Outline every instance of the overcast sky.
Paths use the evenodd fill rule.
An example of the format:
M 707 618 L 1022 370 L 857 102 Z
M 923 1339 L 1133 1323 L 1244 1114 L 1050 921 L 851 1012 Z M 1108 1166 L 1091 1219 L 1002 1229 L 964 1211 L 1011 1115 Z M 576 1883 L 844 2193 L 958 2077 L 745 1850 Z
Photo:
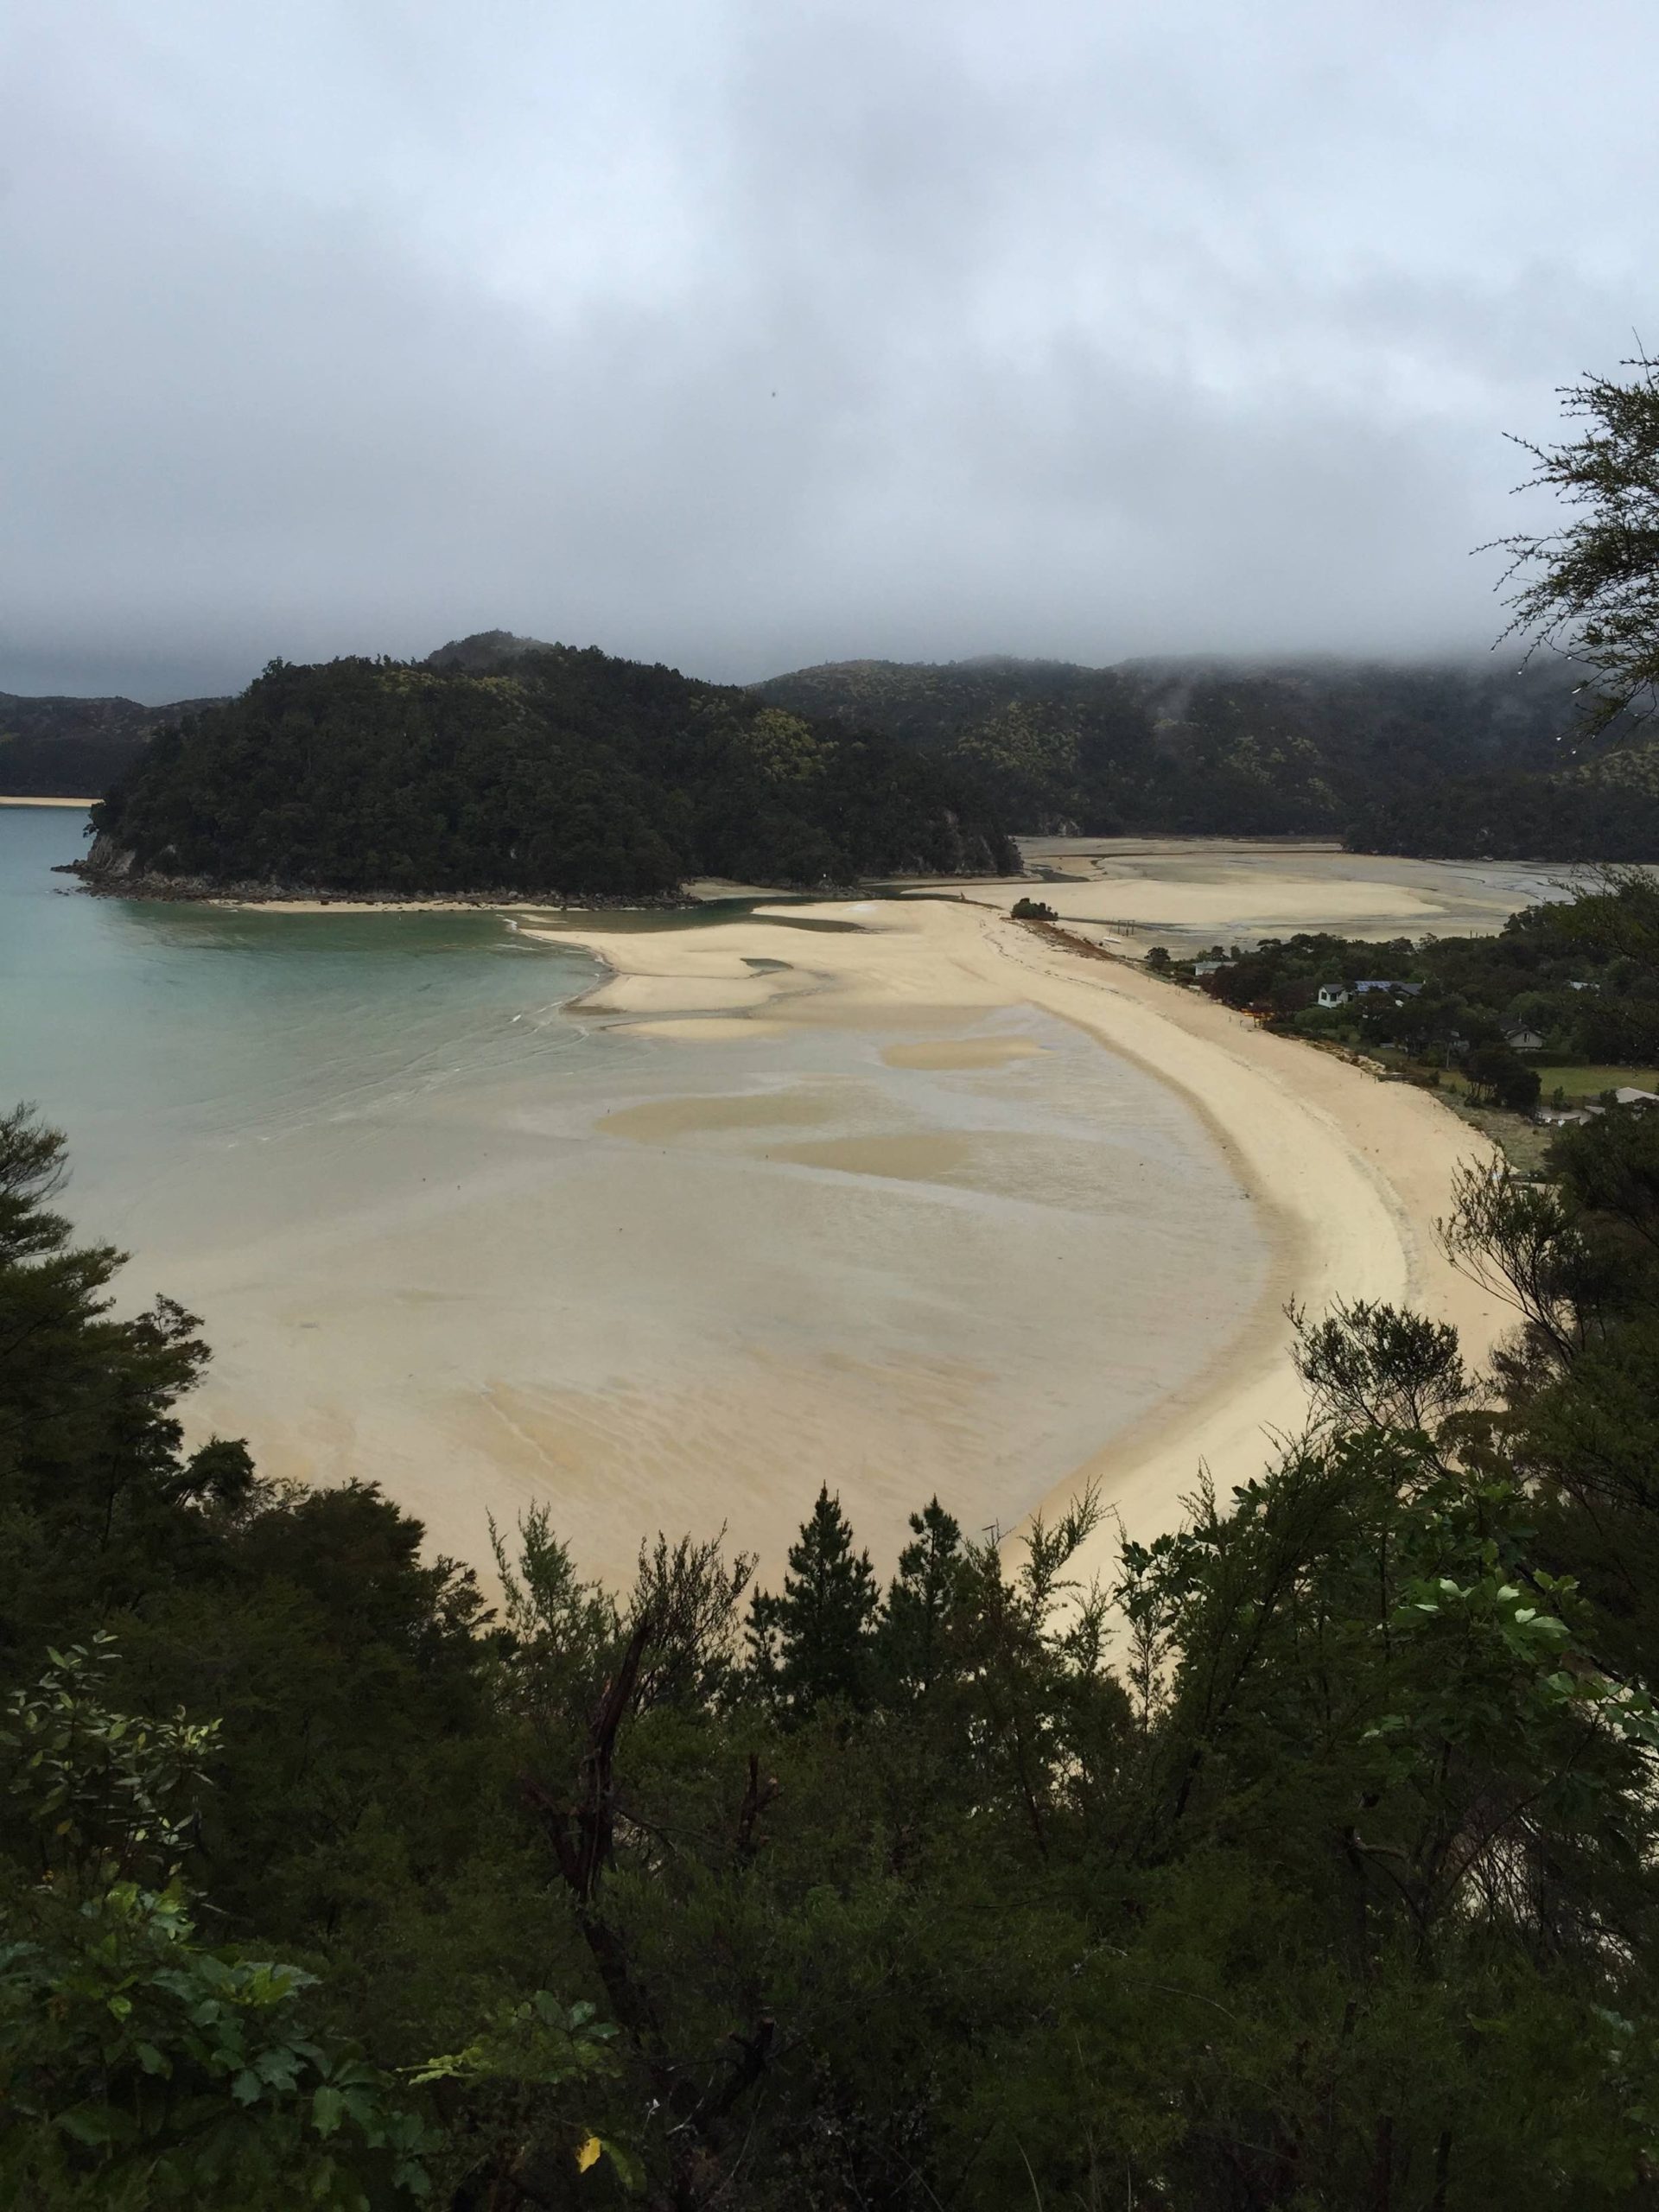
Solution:
M 126 692 L 149 700 L 240 685 L 270 657 L 418 651 L 496 625 L 738 679 L 853 654 L 939 658 L 995 650 L 1105 661 L 1146 652 L 1485 649 L 1499 627 L 1493 558 L 1469 549 L 1526 518 L 1504 430 L 1548 435 L 1556 386 L 1658 333 L 1659 9 L 1649 0 L 0 0 L 0 690 Z

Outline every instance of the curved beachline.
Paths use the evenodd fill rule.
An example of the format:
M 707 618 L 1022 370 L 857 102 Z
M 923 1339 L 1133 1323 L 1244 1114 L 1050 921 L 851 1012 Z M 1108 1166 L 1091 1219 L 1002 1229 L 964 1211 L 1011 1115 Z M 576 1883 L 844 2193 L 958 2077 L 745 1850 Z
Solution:
M 612 972 L 582 998 L 582 1012 L 648 1025 L 653 1036 L 748 1034 L 807 1023 L 873 1027 L 912 1023 L 923 1014 L 960 1021 L 1027 1002 L 1076 1026 L 1179 1093 L 1221 1145 L 1268 1231 L 1272 1257 L 1263 1293 L 1221 1354 L 1194 1382 L 1068 1473 L 1042 1503 L 1052 1514 L 1087 1484 L 1097 1485 L 1109 1517 L 1143 1538 L 1175 1525 L 1204 1468 L 1222 1492 L 1262 1471 L 1277 1436 L 1298 1432 L 1306 1419 L 1306 1398 L 1287 1357 L 1290 1332 L 1282 1308 L 1291 1297 L 1317 1314 L 1341 1297 L 1401 1302 L 1458 1325 L 1471 1364 L 1484 1361 L 1506 1323 L 1502 1309 L 1446 1262 L 1433 1236 L 1459 1164 L 1493 1157 L 1490 1144 L 1423 1091 L 1376 1077 L 1295 1040 L 1274 1036 L 1211 999 L 1153 978 L 1128 962 L 1084 958 L 994 911 L 957 900 L 913 899 L 766 912 L 691 931 L 621 931 L 563 921 L 556 936 L 594 951 Z M 857 932 L 805 936 L 799 926 L 819 918 L 861 923 Z M 1096 1564 L 1104 1566 L 1117 1537 L 1110 1524 L 1098 1540 Z

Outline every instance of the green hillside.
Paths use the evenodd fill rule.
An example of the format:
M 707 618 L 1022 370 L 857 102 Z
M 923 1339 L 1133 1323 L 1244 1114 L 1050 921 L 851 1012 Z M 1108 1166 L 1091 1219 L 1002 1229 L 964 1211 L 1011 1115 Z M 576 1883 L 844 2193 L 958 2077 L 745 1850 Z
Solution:
M 1265 666 L 1197 660 L 1129 662 L 1114 669 L 994 658 L 937 665 L 860 660 L 800 670 L 755 686 L 759 696 L 796 711 L 876 723 L 953 766 L 1021 833 L 1340 835 L 1362 823 L 1400 836 L 1435 796 L 1471 779 L 1522 791 L 1556 766 L 1575 715 L 1573 671 L 1552 662 L 1526 669 L 1319 662 Z M 1659 810 L 1622 814 L 1619 831 L 1659 853 Z M 1546 808 L 1534 842 L 1546 857 L 1554 823 Z
M 90 867 L 226 883 L 415 893 L 485 890 L 537 895 L 625 896 L 661 893 L 698 874 L 798 885 L 902 873 L 1003 872 L 1017 863 L 994 810 L 944 763 L 871 730 L 814 722 L 742 691 L 584 650 L 486 636 L 445 648 L 425 664 L 353 658 L 305 668 L 275 663 L 241 696 L 159 734 L 93 816 L 99 836 Z
M 84 697 L 65 695 L 22 696 L 0 693 L 0 795 L 80 797 L 99 795 L 125 773 L 142 754 L 152 728 L 214 702 L 201 700 L 151 708 L 124 696 Z

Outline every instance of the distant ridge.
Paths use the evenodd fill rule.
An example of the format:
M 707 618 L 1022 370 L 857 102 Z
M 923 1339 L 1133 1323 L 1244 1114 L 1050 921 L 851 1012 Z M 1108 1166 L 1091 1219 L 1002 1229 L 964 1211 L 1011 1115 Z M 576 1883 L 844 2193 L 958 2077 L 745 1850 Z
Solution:
M 1029 834 L 1313 835 L 1342 837 L 1356 849 L 1445 857 L 1659 861 L 1659 749 L 1627 731 L 1582 758 L 1573 743 L 1580 671 L 1554 659 L 1518 671 L 1488 659 L 1411 662 L 1203 655 L 1143 657 L 1109 666 L 989 652 L 939 664 L 864 658 L 806 666 L 747 687 L 760 702 L 843 731 L 887 731 L 907 753 L 926 754 L 976 818 Z M 150 709 L 126 698 L 0 696 L 0 793 L 77 796 L 109 790 L 141 760 L 152 730 L 223 702 L 192 700 Z M 454 638 L 412 664 L 432 674 L 500 678 L 570 664 L 582 651 L 499 628 Z M 710 695 L 734 691 L 662 670 L 659 676 Z
M 103 792 L 138 759 L 153 728 L 219 702 L 213 699 L 185 700 L 154 708 L 120 696 L 89 698 L 64 695 L 25 696 L 0 693 L 0 794 L 10 796 L 83 796 Z
M 768 702 L 830 720 L 877 724 L 949 765 L 1019 834 L 1311 835 L 1344 837 L 1357 849 L 1465 857 L 1659 860 L 1659 754 L 1637 744 L 1583 762 L 1573 748 L 1579 670 L 1552 659 L 1518 671 L 1488 661 L 1360 662 L 1325 655 L 1268 661 L 1213 656 L 1146 658 L 1107 667 L 990 654 L 944 664 L 855 659 L 798 669 L 753 687 Z

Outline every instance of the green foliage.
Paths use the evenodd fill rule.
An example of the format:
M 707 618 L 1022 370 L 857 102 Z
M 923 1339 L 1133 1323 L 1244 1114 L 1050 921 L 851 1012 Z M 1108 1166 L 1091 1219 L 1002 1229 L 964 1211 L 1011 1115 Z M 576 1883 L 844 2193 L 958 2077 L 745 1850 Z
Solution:
M 1534 785 L 1550 793 L 1527 817 L 1522 848 L 1544 856 L 1642 858 L 1659 853 L 1659 803 L 1557 788 L 1558 741 L 1574 718 L 1572 673 L 1547 664 L 1516 672 L 1327 663 L 1264 670 L 1200 662 L 1131 663 L 1115 670 L 989 658 L 942 665 L 856 661 L 798 671 L 755 687 L 762 698 L 801 714 L 880 727 L 949 764 L 1005 822 L 1024 834 L 1338 835 L 1353 823 L 1362 849 L 1484 851 L 1483 843 L 1376 846 L 1375 838 L 1432 834 L 1413 825 L 1440 804 L 1465 840 L 1502 834 L 1506 804 L 1520 817 Z M 1487 795 L 1485 814 L 1465 820 L 1459 794 L 1473 778 Z
M 1561 392 L 1565 418 L 1586 425 L 1580 435 L 1551 448 L 1520 441 L 1536 467 L 1528 488 L 1546 487 L 1572 512 L 1571 520 L 1547 536 L 1520 532 L 1501 542 L 1513 556 L 1510 579 L 1522 579 L 1510 601 L 1516 629 L 1531 632 L 1594 671 L 1599 691 L 1584 720 L 1587 734 L 1599 734 L 1634 708 L 1644 718 L 1653 713 L 1659 677 L 1659 365 L 1642 353 L 1620 365 L 1634 372 L 1624 380 L 1596 375 Z
M 1346 813 L 1343 840 L 1348 851 L 1489 861 L 1529 860 L 1569 863 L 1639 862 L 1659 859 L 1659 784 L 1649 746 L 1555 773 L 1491 768 L 1426 778 L 1408 785 L 1369 791 Z M 1570 716 L 1564 713 L 1560 737 L 1569 734 Z
M 440 654 L 433 666 L 352 658 L 310 668 L 274 663 L 240 698 L 208 708 L 162 734 L 93 815 L 102 855 L 131 854 L 141 869 L 178 877 L 359 891 L 631 897 L 667 893 L 689 875 L 812 884 L 896 873 L 999 872 L 1015 861 L 997 823 L 947 771 L 870 731 L 817 728 L 746 692 L 587 652 L 552 645 L 512 654 L 486 674 Z
M 40 1842 L 41 1878 L 56 1884 L 58 1895 L 77 1895 L 143 1876 L 166 1883 L 176 1875 L 188 1847 L 195 1796 L 206 1782 L 206 1764 L 217 1750 L 217 1725 L 191 1723 L 181 1711 L 169 1721 L 150 1722 L 113 1711 L 104 1702 L 104 1681 L 115 1662 L 114 1637 L 99 1632 L 92 1646 L 50 1652 L 51 1666 L 33 1690 L 19 1688 L 7 1700 L 7 1726 L 0 1729 L 10 1796 L 23 1808 Z M 182 1796 L 191 1799 L 191 1812 L 175 1816 L 168 1801 Z
M 1287 1309 L 1295 1333 L 1294 1363 L 1308 1389 L 1315 1421 L 1340 1432 L 1371 1427 L 1431 1435 L 1471 1394 L 1455 1330 L 1447 1324 L 1365 1300 L 1339 1303 L 1316 1324 L 1294 1304 Z
M 825 1484 L 821 1489 L 812 1514 L 788 1555 L 789 1570 L 779 1597 L 757 1590 L 752 1604 L 749 1630 L 754 1670 L 784 1711 L 798 1716 L 809 1713 L 823 1701 L 856 1706 L 867 1703 L 869 1695 L 878 1593 L 868 1553 L 855 1552 L 851 1526 Z
M 1466 1070 L 1471 1098 L 1488 1101 L 1514 1112 L 1530 1113 L 1537 1105 L 1542 1086 L 1537 1071 L 1503 1042 L 1493 1040 L 1477 1046 L 1468 1056 Z
M 1645 870 L 1603 870 L 1596 888 L 1577 899 L 1525 908 L 1492 937 L 1372 943 L 1309 933 L 1262 940 L 1199 982 L 1205 991 L 1231 1006 L 1248 1007 L 1316 1032 L 1344 1032 L 1366 1046 L 1392 1046 L 1433 1066 L 1462 1068 L 1477 1094 L 1516 1112 L 1530 1112 L 1549 1081 L 1548 1065 L 1583 1063 L 1646 1068 L 1659 1053 L 1659 962 L 1636 950 L 1651 931 L 1654 890 Z M 1545 1071 L 1508 1044 L 1506 1036 L 1525 1027 L 1544 1039 Z M 1346 1005 L 1328 1013 L 1317 1007 L 1318 989 L 1325 983 L 1343 984 L 1351 995 Z M 1391 986 L 1358 991 L 1361 982 Z
M 1659 2161 L 1659 1122 L 1617 1109 L 1558 1138 L 1547 1183 L 1471 1169 L 1450 1197 L 1446 1247 L 1516 1319 L 1491 1377 L 1472 1376 L 1445 1326 L 1366 1300 L 1294 1319 L 1315 1420 L 1231 1497 L 1198 1483 L 1182 1527 L 1141 1543 L 1104 1524 L 1093 1496 L 1006 1536 L 968 1537 L 939 1497 L 918 1512 L 886 1590 L 827 1489 L 741 1639 L 753 1563 L 717 1537 L 645 1542 L 631 1588 L 588 1580 L 543 1508 L 498 1538 L 501 1616 L 374 1491 L 279 1494 L 229 1447 L 186 1459 L 173 1411 L 201 1357 L 107 1310 L 114 1255 L 75 1251 L 50 1205 L 61 1151 L 26 1116 L 0 1124 L 0 1528 L 27 1572 L 6 1586 L 0 1957 L 1 2175 L 20 2204 L 387 2205 L 422 2187 L 452 2212 L 640 2202 L 664 2212 L 1127 2207 L 1129 2212 L 1477 2212 L 1517 2201 L 1576 2212 L 1637 2212 Z M 1472 950 L 1365 948 L 1365 974 L 1410 957 L 1455 1021 L 1568 1007 L 1573 974 L 1638 1004 L 1651 965 L 1645 890 L 1617 887 Z M 1268 984 L 1346 974 L 1339 940 L 1302 940 Z M 35 1328 L 32 1361 L 3 1352 L 17 1326 Z
M 289 1967 L 241 1961 L 200 1944 L 181 1884 L 156 1893 L 124 1881 L 73 1908 L 44 1891 L 7 1915 L 17 1936 L 0 1947 L 0 2091 L 9 2119 L 0 2143 L 0 2175 L 15 2202 L 112 2206 L 358 2207 L 425 2193 L 424 2130 L 380 2073 L 343 2048 L 315 2041 L 301 2004 L 314 1978 Z
M 249 1961 L 200 1942 L 180 1865 L 218 1734 L 213 1724 L 152 1723 L 109 1707 L 103 1693 L 114 1656 L 104 1638 L 96 1650 L 57 1655 L 35 1693 L 16 1692 L 5 1734 L 11 1796 L 26 1811 L 41 1878 L 7 1886 L 0 1970 L 0 2174 L 13 2202 L 118 2207 L 319 2204 L 354 2208 L 426 2193 L 422 2124 L 391 2099 L 386 2079 L 346 2045 L 316 2036 L 302 2003 L 315 1980 L 296 1967 Z
M 429 2059 L 410 2071 L 415 2087 L 466 2093 L 463 2100 L 448 2100 L 451 2136 L 473 2139 L 497 2186 L 535 2202 L 604 2158 L 626 2191 L 637 2191 L 645 2178 L 636 2153 L 622 2142 L 594 2133 L 588 2117 L 596 2087 L 615 2076 L 620 2064 L 612 2046 L 618 2029 L 596 2018 L 594 2006 L 584 2001 L 567 2007 L 539 1989 L 526 2000 L 502 2007 L 464 2049 Z

